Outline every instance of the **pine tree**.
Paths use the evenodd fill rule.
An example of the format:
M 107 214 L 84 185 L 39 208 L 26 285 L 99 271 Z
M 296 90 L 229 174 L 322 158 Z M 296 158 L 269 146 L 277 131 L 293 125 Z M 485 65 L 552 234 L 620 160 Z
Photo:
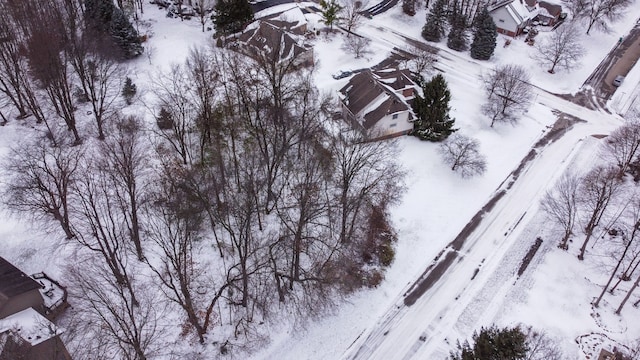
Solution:
M 330 26 L 330 29 L 332 29 L 334 24 L 338 21 L 340 11 L 342 10 L 342 6 L 335 2 L 335 0 L 331 0 L 328 2 L 324 0 L 320 0 L 320 5 L 322 8 L 322 16 L 324 24 Z
M 115 45 L 119 48 L 121 57 L 128 59 L 142 54 L 143 49 L 138 33 L 121 9 L 117 8 L 111 0 L 84 0 L 85 12 L 84 12 L 86 28 L 95 40 L 107 38 Z M 109 48 L 111 46 L 102 45 L 100 46 Z
M 438 73 L 431 81 L 427 82 L 422 85 L 423 93 L 424 97 L 416 96 L 413 103 L 413 109 L 418 119 L 414 123 L 414 128 L 411 134 L 423 140 L 434 141 L 443 141 L 451 134 L 457 130 L 453 128 L 455 120 L 450 117 L 449 113 L 450 109 L 449 104 L 451 96 L 446 81 L 442 75 Z
M 467 40 L 465 32 L 466 30 L 466 19 L 464 15 L 456 2 L 455 1 L 453 8 L 451 16 L 451 28 L 448 37 L 447 46 L 451 49 L 458 51 L 462 51 L 466 50 L 467 46 Z
M 466 341 L 462 344 L 458 343 L 458 351 L 450 356 L 451 360 L 499 359 L 504 360 L 517 360 L 526 359 L 528 351 L 527 336 L 521 331 L 519 327 L 500 329 L 494 326 L 490 328 L 482 328 L 480 333 L 475 332 L 473 336 L 473 347 Z
M 447 0 L 437 0 L 433 5 L 428 13 L 426 18 L 426 22 L 423 28 L 422 33 L 423 38 L 429 41 L 436 42 L 440 41 L 443 37 L 445 33 L 445 28 L 447 19 L 446 8 L 448 3 Z
M 135 95 L 137 91 L 136 85 L 132 82 L 131 78 L 127 77 L 126 77 L 124 85 L 122 91 L 122 95 L 124 98 L 127 105 L 131 105 L 132 103 L 133 98 Z
M 415 11 L 415 0 L 403 0 L 402 4 L 402 8 L 404 13 L 410 16 L 414 16 L 416 12 Z
M 225 34 L 229 34 L 241 31 L 245 25 L 254 19 L 254 14 L 252 9 L 247 0 L 219 0 L 215 6 L 215 12 L 212 16 L 212 20 L 218 32 Z
M 474 23 L 474 35 L 470 53 L 472 58 L 480 60 L 488 60 L 493 55 L 496 45 L 497 33 L 495 24 L 487 9 L 485 7 L 479 15 Z
M 122 56 L 126 59 L 130 59 L 138 56 L 143 53 L 143 49 L 138 33 L 133 26 L 122 10 L 118 8 L 114 8 L 109 29 L 109 33 L 114 42 L 122 51 Z

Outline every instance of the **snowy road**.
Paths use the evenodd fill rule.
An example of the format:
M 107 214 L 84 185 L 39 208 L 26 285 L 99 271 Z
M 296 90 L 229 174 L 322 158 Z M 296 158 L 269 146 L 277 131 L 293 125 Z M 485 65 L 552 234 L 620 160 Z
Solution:
M 445 337 L 452 331 L 465 309 L 475 300 L 494 273 L 506 270 L 499 265 L 512 247 L 528 248 L 531 241 L 521 243 L 521 236 L 521 231 L 536 213 L 539 199 L 564 171 L 572 158 L 578 153 L 588 153 L 595 157 L 599 141 L 590 135 L 608 133 L 619 124 L 618 120 L 604 113 L 590 111 L 540 91 L 539 101 L 557 106 L 558 110 L 564 110 L 587 121 L 576 125 L 557 140 L 540 149 L 534 159 L 526 164 L 516 180 L 512 174 L 495 192 L 506 191 L 491 210 L 485 214 L 479 225 L 466 239 L 461 249 L 457 252 L 451 244 L 440 257 L 439 261 L 454 259 L 440 279 L 410 306 L 404 304 L 403 296 L 399 297 L 395 304 L 377 324 L 374 328 L 364 332 L 344 354 L 344 359 L 433 359 L 445 356 L 450 348 Z M 492 293 L 492 299 L 483 298 L 483 302 L 498 306 L 513 282 L 508 280 L 499 290 Z
M 572 158 L 578 154 L 596 157 L 599 141 L 591 135 L 607 134 L 621 123 L 619 119 L 605 112 L 589 110 L 536 87 L 534 101 L 555 111 L 569 115 L 583 121 L 563 131 L 555 141 L 535 149 L 535 156 L 507 178 L 494 193 L 494 201 L 475 228 L 468 232 L 463 231 L 456 241 L 452 241 L 414 284 L 404 289 L 393 304 L 373 328 L 365 329 L 343 354 L 343 359 L 433 359 L 444 358 L 452 347 L 447 336 L 451 336 L 465 311 L 480 299 L 486 307 L 478 310 L 476 321 L 496 312 L 515 281 L 515 270 L 522 258 L 508 259 L 506 254 L 521 254 L 527 250 L 534 238 L 530 233 L 523 235 L 522 231 L 537 213 L 539 199 L 565 171 Z M 438 67 L 452 77 L 458 77 L 471 81 L 475 74 L 460 71 L 460 61 L 469 61 L 461 58 L 455 53 L 441 50 Z M 493 292 L 482 291 L 489 285 L 490 279 L 501 278 L 504 282 L 498 286 L 492 285 Z M 505 260 L 511 260 L 508 269 L 503 266 Z M 399 36 L 391 32 L 384 31 L 386 36 Z M 416 288 L 422 288 L 417 294 Z

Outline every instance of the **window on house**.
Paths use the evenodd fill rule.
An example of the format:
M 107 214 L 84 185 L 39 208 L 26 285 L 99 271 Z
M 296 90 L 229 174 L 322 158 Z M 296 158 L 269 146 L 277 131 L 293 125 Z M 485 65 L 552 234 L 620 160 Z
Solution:
M 392 127 L 394 127 L 398 124 L 395 123 L 393 123 L 389 125 L 390 129 Z
M 392 119 L 397 119 L 398 118 L 398 114 L 393 114 L 392 117 Z
M 500 24 L 501 23 L 502 23 L 506 22 L 502 19 L 499 19 Z

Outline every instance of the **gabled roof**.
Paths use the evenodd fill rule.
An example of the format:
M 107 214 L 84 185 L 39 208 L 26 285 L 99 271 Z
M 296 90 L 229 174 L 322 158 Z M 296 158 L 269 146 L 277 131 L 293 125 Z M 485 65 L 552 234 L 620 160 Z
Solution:
M 534 18 L 538 14 L 537 1 L 535 0 L 506 0 L 495 3 L 488 8 L 489 12 L 492 12 L 500 8 L 504 7 L 509 14 L 514 20 L 517 24 L 521 24 L 525 22 L 530 19 Z
M 408 70 L 386 69 L 373 72 L 369 69 L 356 74 L 350 79 L 349 83 L 339 90 L 342 95 L 342 103 L 355 115 L 360 115 L 364 120 L 362 125 L 366 130 L 372 127 L 381 119 L 387 115 L 412 110 L 408 103 L 397 94 L 410 87 L 418 86 L 412 81 Z
M 263 55 L 270 59 L 277 58 L 278 61 L 285 61 L 296 57 L 309 50 L 299 45 L 295 39 L 290 34 L 276 26 L 277 22 L 271 20 L 267 21 L 259 21 L 258 26 L 246 30 L 238 37 L 238 41 L 244 44 L 250 55 Z
M 397 91 L 401 91 L 405 89 L 415 87 L 416 83 L 412 80 L 412 76 L 410 70 L 406 69 L 397 69 L 385 69 L 374 72 L 380 82 L 381 82 Z
M 26 274 L 10 263 L 5 258 L 0 257 L 0 295 L 10 298 L 32 290 L 41 288 L 40 284 Z
M 545 10 L 548 15 L 547 14 L 543 14 L 541 15 L 546 15 L 551 17 L 553 18 L 557 17 L 561 14 L 562 10 L 562 6 L 561 5 L 549 3 L 545 1 L 541 1 L 539 2 L 539 6 L 542 14 L 543 10 Z

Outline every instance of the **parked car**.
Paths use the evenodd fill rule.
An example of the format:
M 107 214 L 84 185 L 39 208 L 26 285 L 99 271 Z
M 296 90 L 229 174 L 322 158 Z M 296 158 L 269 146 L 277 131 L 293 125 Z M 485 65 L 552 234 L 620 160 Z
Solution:
M 179 16 L 187 19 L 196 15 L 196 13 L 192 6 L 186 5 L 182 5 L 172 4 L 168 6 L 167 11 L 167 16 L 170 17 Z
M 617 75 L 613 81 L 612 80 L 612 85 L 616 87 L 619 87 L 623 82 L 625 78 L 625 77 L 621 75 Z
M 333 78 L 337 80 L 340 79 L 347 77 L 353 74 L 353 72 L 351 71 L 340 71 L 337 73 L 332 75 Z

